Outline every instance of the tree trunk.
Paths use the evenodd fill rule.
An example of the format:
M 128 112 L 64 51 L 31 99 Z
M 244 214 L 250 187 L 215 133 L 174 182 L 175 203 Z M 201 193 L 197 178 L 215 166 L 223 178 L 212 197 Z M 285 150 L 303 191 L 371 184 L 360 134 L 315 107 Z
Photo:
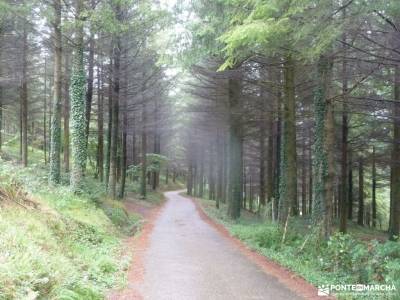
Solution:
M 135 112 L 133 112 L 132 128 L 131 133 L 132 131 L 132 161 L 133 165 L 137 165 L 138 164 L 137 151 L 138 153 L 136 146 L 137 146 L 136 129 L 136 119 Z
M 161 154 L 161 143 L 160 138 L 161 140 L 159 129 L 159 125 L 158 123 L 160 119 L 159 110 L 159 103 L 158 99 L 155 100 L 154 123 L 154 153 L 157 154 Z M 159 184 L 159 178 L 160 172 L 158 171 L 153 171 L 152 174 L 152 190 L 156 190 Z M 161 167 L 157 162 L 158 168 L 160 168 Z
M 194 195 L 193 194 L 193 164 L 191 160 L 190 160 L 188 169 L 187 184 L 187 194 L 190 196 Z
M 2 138 L 3 122 L 3 91 L 1 85 L 0 88 L 0 153 L 2 149 Z M 0 75 L 1 77 L 1 73 L 0 71 Z
M 306 152 L 306 145 L 304 140 L 303 144 L 303 148 L 302 175 L 302 186 L 301 190 L 302 192 L 301 196 L 302 202 L 302 209 L 301 207 L 302 215 L 303 217 L 307 215 L 307 178 Z
M 112 72 L 114 68 L 113 67 L 112 56 L 112 52 L 111 50 L 110 57 L 110 61 L 109 70 L 110 72 L 108 82 L 109 82 L 108 95 L 108 116 L 107 137 L 106 159 L 105 166 L 105 181 L 107 189 L 108 189 L 109 178 L 110 172 L 110 165 L 111 147 L 112 125 L 112 121 L 113 91 L 113 76 Z
M 83 54 L 84 48 L 84 43 L 83 38 L 84 34 L 82 21 L 80 16 L 82 12 L 83 6 L 82 0 L 76 0 L 76 30 L 75 51 L 73 67 L 73 74 L 71 78 L 71 143 L 72 161 L 71 184 L 72 190 L 76 192 L 80 191 L 82 186 L 82 182 L 87 155 L 85 141 L 85 75 Z
M 117 154 L 116 171 L 116 183 L 119 183 L 121 178 L 121 166 L 122 166 L 121 162 L 122 158 L 121 159 L 122 141 L 122 132 L 118 132 L 117 147 Z M 119 125 L 118 128 L 120 127 Z
M 394 103 L 393 116 L 393 140 L 391 160 L 391 190 L 390 197 L 391 195 L 390 208 L 389 236 L 393 240 L 400 235 L 400 102 L 400 80 L 400 66 L 395 66 L 394 85 L 394 98 L 397 103 Z
M 334 197 L 334 190 L 335 168 L 335 160 L 334 153 L 333 149 L 335 148 L 335 128 L 334 109 L 333 102 L 330 100 L 327 101 L 327 106 L 325 132 L 326 138 L 325 149 L 325 153 L 327 153 L 327 175 L 325 181 L 325 216 L 324 214 L 325 221 L 324 223 L 325 227 L 325 238 L 327 238 L 331 235 L 332 231 L 332 205 Z M 329 96 L 329 93 L 326 94 Z
M 377 212 L 376 193 L 376 181 L 377 183 L 376 174 L 376 167 L 375 146 L 373 146 L 372 156 L 372 204 L 371 202 L 372 208 L 372 225 L 375 229 L 376 227 Z
M 357 221 L 358 225 L 363 226 L 364 224 L 364 173 L 363 160 L 364 159 L 360 158 L 359 163 L 359 178 L 358 206 L 358 214 Z
M 70 96 L 69 92 L 70 84 L 70 70 L 69 66 L 70 62 L 68 51 L 64 51 L 65 55 L 65 63 L 64 86 L 64 99 L 63 112 L 64 126 L 63 130 L 64 134 L 63 156 L 64 160 L 64 170 L 67 174 L 69 172 L 70 164 L 70 130 L 69 126 L 70 118 Z
M 52 100 L 51 102 L 52 96 L 50 95 L 48 103 L 48 109 L 49 111 L 47 129 L 48 127 L 48 132 L 50 135 L 50 131 L 52 122 Z M 47 151 L 48 153 L 47 158 L 48 163 L 50 159 L 50 137 L 48 137 L 47 142 Z M 54 80 L 53 82 L 52 78 L 51 76 L 50 81 L 49 87 L 50 93 L 51 93 Z
M 224 184 L 223 179 L 224 174 L 223 173 L 224 167 L 224 163 L 223 142 L 223 138 L 220 131 L 218 131 L 217 136 L 217 162 L 218 166 L 217 175 L 217 187 L 216 204 L 216 208 L 219 209 L 220 203 L 223 197 Z
M 103 182 L 104 178 L 104 122 L 104 107 L 103 103 L 104 99 L 103 90 L 103 78 L 102 74 L 103 70 L 102 66 L 98 68 L 98 114 L 97 125 L 98 129 L 97 146 L 97 159 L 98 173 L 100 181 Z
M 93 30 L 91 27 L 90 30 L 89 44 L 88 67 L 87 89 L 86 93 L 85 112 L 85 127 L 86 147 L 88 147 L 89 138 L 90 124 L 92 106 L 93 92 L 94 70 L 94 43 Z M 93 0 L 92 1 L 92 7 L 94 6 L 93 4 Z
M 281 90 L 278 86 L 277 90 L 276 105 L 277 112 L 277 116 L 275 124 L 276 139 L 274 151 L 274 177 L 275 179 L 274 184 L 274 188 L 275 194 L 274 192 L 273 211 L 273 220 L 278 222 L 279 212 L 280 186 L 281 178 L 281 150 L 282 142 L 281 144 L 282 137 L 281 139 L 282 131 L 282 111 Z M 278 74 L 277 85 L 281 80 L 280 76 L 282 75 Z
M 242 191 L 243 195 L 242 200 L 242 208 L 245 209 L 246 209 L 247 199 L 248 195 L 247 188 L 247 175 L 245 170 L 246 170 L 245 166 L 243 166 L 243 177 L 242 182 L 243 182 L 242 186 L 243 190 Z
M 197 195 L 201 198 L 205 197 L 204 196 L 204 149 L 202 148 L 200 149 L 201 153 L 200 158 L 198 162 L 198 163 L 200 166 L 200 173 L 198 177 L 198 187 L 199 194 Z
M 223 157 L 223 181 L 222 188 L 223 186 L 221 201 L 224 203 L 226 203 L 229 196 L 229 153 L 228 138 L 224 132 L 222 144 L 223 150 L 222 149 Z
M 118 161 L 118 154 L 119 122 L 119 104 L 120 82 L 120 68 L 121 46 L 120 38 L 116 37 L 114 42 L 113 57 L 113 87 L 112 120 L 111 134 L 110 157 L 110 168 L 108 189 L 108 193 L 110 197 L 115 198 L 116 196 L 117 173 Z M 117 6 L 116 10 L 117 16 L 119 13 L 119 6 Z
M 176 183 L 177 173 L 175 167 L 173 169 L 172 182 L 175 183 Z
M 295 68 L 294 61 L 290 55 L 286 57 L 286 61 L 284 65 L 284 72 L 285 82 L 284 91 L 285 93 L 283 105 L 283 129 L 282 142 L 281 173 L 279 199 L 279 221 L 282 225 L 286 220 L 290 209 L 291 215 L 298 215 L 297 198 L 297 168 L 296 145 L 296 127 L 295 104 L 295 82 L 294 78 Z
M 44 158 L 44 162 L 46 166 L 47 164 L 47 57 L 45 57 L 44 74 L 44 96 L 43 115 L 43 144 Z
M 253 208 L 254 204 L 253 199 L 254 201 L 253 196 L 253 188 L 252 177 L 250 173 L 249 178 L 249 209 L 252 213 L 253 212 Z
M 21 128 L 20 130 L 21 148 L 20 152 L 21 156 L 21 161 L 24 167 L 26 167 L 28 163 L 28 138 L 27 134 L 28 128 L 28 90 L 27 83 L 28 85 L 27 71 L 27 67 L 28 61 L 27 63 L 28 47 L 28 34 L 27 30 L 28 23 L 24 22 L 23 28 L 23 32 L 22 41 L 23 42 L 22 49 L 22 79 L 20 91 L 20 112 L 21 122 L 20 120 Z
M 240 217 L 240 213 L 242 198 L 243 165 L 242 156 L 242 145 L 243 141 L 242 134 L 242 124 L 239 112 L 241 108 L 241 83 L 239 79 L 231 78 L 229 81 L 229 101 L 230 107 L 229 130 L 229 188 L 230 192 L 228 204 L 228 214 L 231 219 L 236 219 Z
M 53 23 L 54 37 L 53 44 L 54 42 L 54 84 L 53 109 L 53 114 L 51 130 L 50 157 L 50 167 L 49 180 L 51 183 L 56 184 L 60 182 L 60 165 L 61 143 L 61 115 L 62 101 L 61 97 L 62 93 L 62 45 L 61 22 L 61 0 L 53 0 L 55 18 Z
M 146 160 L 147 150 L 147 131 L 146 133 L 147 128 L 146 124 L 147 122 L 147 118 L 146 105 L 145 101 L 143 101 L 142 108 L 142 127 L 141 148 L 141 196 L 144 200 L 146 197 L 146 191 L 147 193 L 146 186 L 147 164 L 147 158 Z
M 209 147 L 210 151 L 209 160 L 209 164 L 208 187 L 209 187 L 208 192 L 209 192 L 208 199 L 213 200 L 215 199 L 215 186 L 214 163 L 215 165 L 214 156 L 214 150 L 215 146 L 214 145 L 214 141 L 212 140 Z
M 266 204 L 266 184 L 265 175 L 266 167 L 265 169 L 266 162 L 265 164 L 266 156 L 265 150 L 266 130 L 266 120 L 262 117 L 260 121 L 260 123 L 259 128 L 260 126 L 259 141 L 260 149 L 259 153 L 260 157 L 259 162 L 259 188 L 260 206 L 265 206 Z M 265 116 L 264 110 L 262 116 Z M 266 101 L 263 98 L 262 101 Z
M 309 162 L 308 171 L 308 178 L 309 176 L 308 185 L 309 189 L 308 202 L 308 214 L 311 215 L 312 215 L 313 200 L 313 166 L 312 147 L 312 138 L 311 127 L 309 130 L 309 141 L 308 158 Z
M 351 152 L 349 153 L 348 176 L 348 218 L 351 222 L 353 218 L 353 174 L 352 163 Z
M 121 168 L 121 182 L 119 194 L 119 198 L 123 198 L 125 193 L 126 174 L 127 164 L 127 141 L 128 119 L 127 98 L 126 89 L 127 89 L 125 86 L 125 93 L 123 101 L 123 122 L 122 129 L 123 127 L 122 138 L 122 147 Z
M 2 149 L 2 139 L 3 121 L 3 89 L 1 85 L 0 88 L 0 153 Z M 3 42 L 4 26 L 4 22 L 1 22 L 0 25 L 0 44 L 4 43 Z M 1 61 L 2 53 L 2 47 L 0 47 L 0 59 Z M 0 64 L 0 79 L 2 75 L 2 70 L 1 68 L 2 66 Z
M 332 228 L 332 214 L 333 192 L 334 162 L 333 152 L 334 146 L 334 126 L 333 103 L 328 100 L 329 96 L 329 88 L 331 81 L 331 76 L 333 64 L 332 59 L 326 56 L 321 56 L 318 63 L 318 84 L 315 93 L 314 101 L 315 117 L 315 152 L 314 159 L 315 163 L 314 193 L 315 197 L 313 203 L 313 219 L 317 226 L 323 225 L 323 234 L 326 239 L 330 236 Z
M 341 184 L 341 192 L 339 204 L 339 210 L 340 224 L 339 229 L 341 233 L 346 233 L 347 229 L 348 203 L 348 137 L 348 113 L 347 115 L 348 107 L 347 103 L 348 95 L 347 61 L 344 57 L 342 67 L 342 85 L 343 101 L 342 124 L 342 130 L 341 153 Z M 347 49 L 347 45 L 343 45 L 343 56 L 346 57 Z M 343 11 L 343 16 L 346 17 L 346 8 Z M 343 35 L 343 40 L 346 41 L 346 34 Z
M 267 202 L 270 204 L 274 196 L 274 169 L 273 165 L 274 157 L 273 152 L 274 154 L 274 142 L 273 129 L 274 125 L 273 120 L 273 116 L 272 114 L 270 115 L 269 124 L 268 147 L 267 162 Z

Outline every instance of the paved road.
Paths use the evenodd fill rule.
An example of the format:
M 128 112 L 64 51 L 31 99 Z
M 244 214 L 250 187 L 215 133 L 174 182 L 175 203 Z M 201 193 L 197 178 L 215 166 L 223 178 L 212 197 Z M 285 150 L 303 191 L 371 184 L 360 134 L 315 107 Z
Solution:
M 179 192 L 169 192 L 165 194 L 168 199 L 165 207 L 156 222 L 150 240 L 150 244 L 144 258 L 144 266 L 145 270 L 144 281 L 140 289 L 144 299 L 160 300 L 167 299 L 175 300 L 198 299 L 204 300 L 219 299 L 239 300 L 252 299 L 296 300 L 301 298 L 288 289 L 273 277 L 266 274 L 238 250 L 231 241 L 221 235 L 218 231 L 201 219 L 193 203 L 188 199 L 179 195 Z

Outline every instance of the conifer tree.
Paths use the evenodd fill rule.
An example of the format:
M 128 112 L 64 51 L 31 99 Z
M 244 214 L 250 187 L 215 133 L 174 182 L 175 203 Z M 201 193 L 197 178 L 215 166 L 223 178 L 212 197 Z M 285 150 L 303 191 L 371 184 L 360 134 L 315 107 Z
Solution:
M 76 6 L 75 27 L 76 33 L 74 54 L 73 63 L 73 67 L 71 79 L 71 149 L 72 155 L 71 184 L 72 191 L 80 192 L 87 155 L 86 150 L 86 128 L 85 105 L 85 86 L 86 82 L 83 57 L 84 45 L 83 40 L 84 36 L 83 27 L 83 20 L 81 15 L 83 8 L 83 0 L 76 0 Z
M 52 183 L 59 183 L 60 179 L 60 163 L 61 141 L 61 96 L 62 84 L 61 80 L 62 54 L 61 42 L 62 38 L 61 31 L 61 0 L 53 0 L 54 12 L 54 20 L 53 24 L 54 28 L 54 77 L 54 84 L 53 109 L 53 114 L 51 126 L 50 158 L 50 166 L 49 181 Z

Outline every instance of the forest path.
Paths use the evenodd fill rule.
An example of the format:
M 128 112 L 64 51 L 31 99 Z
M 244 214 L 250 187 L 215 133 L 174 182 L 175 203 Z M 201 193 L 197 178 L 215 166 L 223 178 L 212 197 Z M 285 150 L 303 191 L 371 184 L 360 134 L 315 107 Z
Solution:
M 143 255 L 143 278 L 135 287 L 144 299 L 152 299 L 156 300 L 165 299 L 177 300 L 182 299 L 272 299 L 276 300 L 285 299 L 293 300 L 302 298 L 289 289 L 275 277 L 268 274 L 248 257 L 228 238 L 222 234 L 202 218 L 191 199 L 179 195 L 180 191 L 165 193 L 167 201 L 155 222 L 149 237 L 149 243 Z

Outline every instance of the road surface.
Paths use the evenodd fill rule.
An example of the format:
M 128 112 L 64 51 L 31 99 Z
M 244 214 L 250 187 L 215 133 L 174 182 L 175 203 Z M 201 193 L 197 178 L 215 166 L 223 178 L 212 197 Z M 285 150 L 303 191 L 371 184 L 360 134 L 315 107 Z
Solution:
M 144 299 L 159 300 L 167 299 L 176 300 L 197 299 L 201 300 L 222 299 L 234 300 L 257 299 L 290 300 L 303 299 L 295 294 L 273 276 L 267 274 L 240 251 L 234 244 L 201 218 L 195 206 L 191 200 L 182 196 L 177 191 L 166 192 L 167 202 L 156 221 L 150 237 L 148 248 L 144 254 L 143 263 L 144 270 L 143 281 L 140 285 L 140 293 Z

